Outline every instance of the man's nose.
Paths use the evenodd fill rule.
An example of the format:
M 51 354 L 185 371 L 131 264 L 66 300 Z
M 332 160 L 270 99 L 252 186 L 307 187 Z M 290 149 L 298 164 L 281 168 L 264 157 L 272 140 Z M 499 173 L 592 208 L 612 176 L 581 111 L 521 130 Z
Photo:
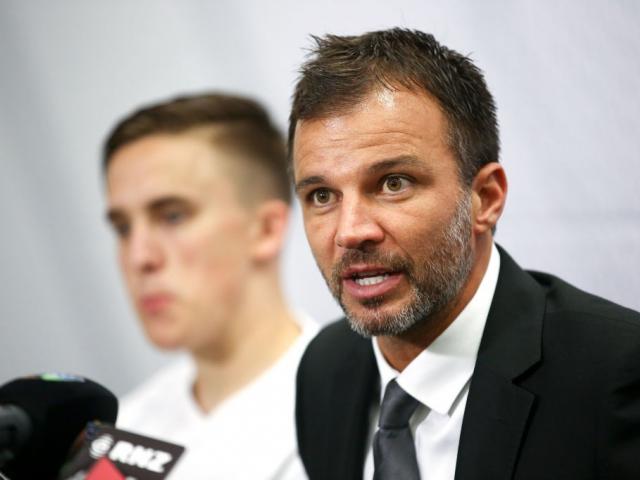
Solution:
M 140 273 L 149 273 L 159 269 L 165 261 L 164 254 L 159 241 L 155 237 L 150 228 L 141 225 L 134 227 L 124 246 L 124 259 L 127 269 Z
M 358 198 L 350 199 L 342 198 L 340 216 L 335 239 L 337 246 L 347 249 L 359 249 L 364 248 L 368 245 L 382 242 L 384 239 L 384 231 L 376 219 L 375 210 L 375 206 L 371 204 L 364 199 Z

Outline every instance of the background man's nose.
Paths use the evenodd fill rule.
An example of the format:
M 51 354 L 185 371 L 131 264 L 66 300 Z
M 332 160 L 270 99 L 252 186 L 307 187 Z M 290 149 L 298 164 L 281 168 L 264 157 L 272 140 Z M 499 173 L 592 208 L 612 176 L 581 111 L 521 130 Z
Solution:
M 127 242 L 123 247 L 125 249 L 124 256 L 125 266 L 132 270 L 139 272 L 146 273 L 154 271 L 161 267 L 164 261 L 164 257 L 162 249 L 158 241 L 154 238 L 153 233 L 147 227 L 139 226 L 133 230 Z

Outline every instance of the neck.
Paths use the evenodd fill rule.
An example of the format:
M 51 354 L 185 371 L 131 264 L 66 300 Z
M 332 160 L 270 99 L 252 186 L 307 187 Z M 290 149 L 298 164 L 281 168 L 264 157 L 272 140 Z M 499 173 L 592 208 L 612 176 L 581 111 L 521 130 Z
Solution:
M 227 319 L 225 332 L 218 344 L 211 346 L 205 350 L 193 352 L 197 370 L 193 393 L 197 403 L 204 412 L 209 412 L 227 398 L 259 376 L 279 359 L 288 349 L 300 333 L 300 328 L 286 306 L 277 279 L 277 273 L 273 271 L 273 275 L 258 277 L 248 281 L 245 293 L 238 309 L 231 318 Z
M 400 372 L 449 327 L 471 300 L 475 294 L 486 272 L 491 254 L 492 242 L 492 237 L 488 236 L 475 240 L 475 257 L 473 266 L 465 284 L 457 296 L 443 309 L 407 331 L 397 336 L 377 336 L 378 345 L 388 363 L 396 370 Z

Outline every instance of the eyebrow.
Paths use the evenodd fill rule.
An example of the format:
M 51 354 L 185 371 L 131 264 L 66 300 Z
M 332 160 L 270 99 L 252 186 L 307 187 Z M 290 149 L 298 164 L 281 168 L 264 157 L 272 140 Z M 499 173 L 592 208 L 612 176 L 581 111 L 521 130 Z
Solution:
M 186 199 L 179 196 L 169 195 L 155 199 L 145 206 L 145 209 L 152 212 L 161 210 L 167 207 L 175 205 L 184 205 L 188 203 Z M 126 212 L 121 209 L 116 207 L 113 207 L 108 209 L 105 215 L 107 221 L 112 223 L 117 220 L 126 217 Z
M 379 173 L 387 171 L 391 169 L 406 166 L 425 168 L 425 164 L 416 157 L 411 155 L 401 155 L 401 156 L 385 159 L 375 163 L 367 168 L 368 173 Z M 295 191 L 298 192 L 310 186 L 327 183 L 325 177 L 321 175 L 315 175 L 303 179 L 295 184 Z
M 146 209 L 153 211 L 157 211 L 170 206 L 179 205 L 184 205 L 188 203 L 186 199 L 180 196 L 170 195 L 171 196 L 166 196 L 155 199 L 147 205 Z
M 313 185 L 322 184 L 326 182 L 325 177 L 316 175 L 317 176 L 311 176 L 303 179 L 295 184 L 295 191 L 298 192 L 308 187 Z

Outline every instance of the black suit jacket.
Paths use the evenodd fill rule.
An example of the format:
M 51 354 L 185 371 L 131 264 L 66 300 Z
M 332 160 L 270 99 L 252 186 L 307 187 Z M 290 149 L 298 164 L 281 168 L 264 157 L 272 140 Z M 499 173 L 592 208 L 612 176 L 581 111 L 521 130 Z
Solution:
M 501 249 L 501 264 L 498 282 L 481 342 L 464 414 L 455 475 L 455 480 L 586 480 L 595 479 L 640 480 L 640 314 L 581 291 L 551 275 L 524 271 Z M 296 418 L 300 453 L 311 480 L 362 479 L 372 402 L 379 400 L 379 379 L 370 340 L 357 336 L 343 320 L 324 328 L 309 346 L 302 359 L 298 374 Z

